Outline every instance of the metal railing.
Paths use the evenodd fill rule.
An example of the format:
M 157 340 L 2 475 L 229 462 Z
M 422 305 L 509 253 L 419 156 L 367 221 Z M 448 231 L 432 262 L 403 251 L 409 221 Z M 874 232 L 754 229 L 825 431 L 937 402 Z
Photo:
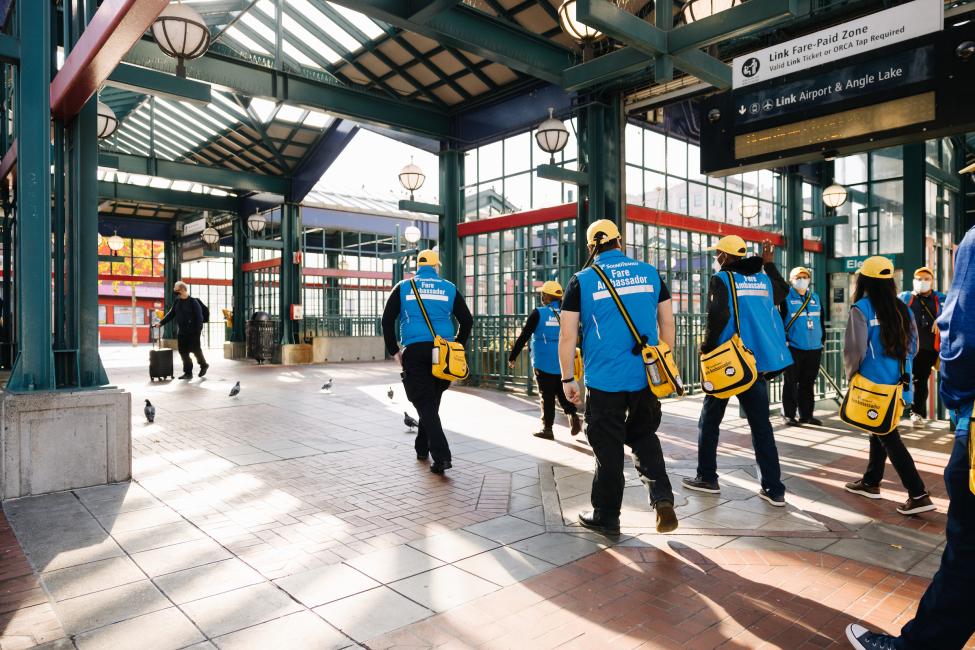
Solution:
M 315 337 L 339 337 L 344 336 L 367 337 L 382 336 L 381 325 L 381 317 L 369 317 L 322 316 L 324 317 L 306 317 L 300 321 L 298 328 L 299 340 L 310 344 Z
M 527 345 L 513 368 L 508 368 L 507 361 L 511 348 L 527 317 L 518 315 L 500 315 L 496 316 L 475 316 L 471 339 L 468 345 L 468 359 L 471 369 L 471 381 L 480 385 L 503 389 L 525 390 L 530 394 L 534 389 L 530 357 Z M 699 346 L 703 339 L 705 326 L 705 315 L 680 313 L 675 315 L 676 333 L 674 355 L 688 394 L 700 392 Z M 843 328 L 827 328 L 821 371 L 816 387 L 816 399 L 834 398 L 837 393 L 823 373 L 827 374 L 843 391 L 847 387 L 843 367 L 842 346 Z M 778 377 L 770 382 L 770 402 L 781 403 L 782 378 Z

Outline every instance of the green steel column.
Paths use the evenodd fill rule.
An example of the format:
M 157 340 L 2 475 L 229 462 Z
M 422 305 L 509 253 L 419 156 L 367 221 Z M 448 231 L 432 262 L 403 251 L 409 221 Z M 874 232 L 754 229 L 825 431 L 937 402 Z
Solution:
M 458 225 L 463 221 L 464 202 L 463 193 L 464 161 L 463 154 L 458 150 L 444 149 L 439 154 L 439 183 L 440 202 L 445 211 L 439 221 L 439 249 L 443 278 L 455 284 L 463 291 L 464 282 L 462 241 L 458 235 Z
M 93 97 L 75 118 L 72 125 L 73 148 L 70 162 L 72 185 L 72 230 L 71 243 L 68 247 L 70 278 L 69 290 L 74 296 L 69 314 L 69 331 L 78 353 L 81 386 L 86 387 L 105 386 L 109 381 L 98 351 L 99 330 L 98 307 L 98 196 L 97 163 L 98 154 L 96 101 Z
M 783 178 L 785 186 L 785 204 L 783 230 L 786 245 L 785 256 L 785 267 L 783 271 L 786 275 L 789 269 L 802 264 L 803 256 L 803 229 L 801 223 L 803 219 L 802 200 L 802 178 L 795 167 L 789 167 Z
M 300 252 L 300 238 L 301 230 L 300 207 L 297 203 L 283 203 L 281 211 L 281 236 L 283 244 L 279 285 L 279 310 L 281 326 L 281 345 L 297 343 L 297 329 L 294 322 L 290 318 L 290 308 L 292 304 L 300 304 L 301 300 L 300 285 L 300 265 L 294 263 L 294 253 Z
M 589 102 L 581 111 L 579 117 L 579 157 L 580 169 L 588 173 L 589 183 L 586 188 L 580 188 L 577 218 L 577 248 L 580 264 L 587 258 L 585 232 L 589 224 L 600 219 L 609 219 L 618 224 L 622 233 L 625 219 L 625 202 L 623 148 L 624 114 L 621 95 L 616 93 L 591 97 Z
M 905 286 L 909 290 L 911 275 L 914 269 L 925 265 L 926 240 L 925 234 L 925 189 L 926 175 L 925 142 L 905 144 L 903 148 L 904 166 L 903 189 L 904 222 L 903 233 L 903 253 L 902 260 Z
M 248 229 L 246 223 L 246 215 L 240 213 L 234 222 L 233 231 L 232 289 L 233 295 L 232 303 L 233 315 L 233 325 L 231 337 L 231 341 L 240 343 L 245 342 L 245 324 L 250 315 L 246 313 L 246 274 L 243 269 L 243 265 L 250 261 L 250 249 L 248 243 Z
M 181 234 L 173 230 L 168 241 L 164 243 L 164 279 L 165 284 L 163 288 L 164 300 L 164 308 L 167 314 L 173 306 L 174 302 L 173 286 L 179 278 L 179 272 L 181 253 Z M 162 328 L 162 339 L 175 339 L 175 324 L 171 321 Z
M 21 56 L 17 80 L 18 152 L 17 196 L 18 210 L 18 233 L 16 251 L 17 314 L 20 342 L 17 359 L 7 385 L 9 391 L 51 390 L 55 388 L 51 330 L 52 315 L 51 294 L 52 251 L 51 234 L 51 200 L 50 91 L 51 68 L 50 61 L 52 3 L 48 0 L 18 3 L 19 33 L 21 37 Z

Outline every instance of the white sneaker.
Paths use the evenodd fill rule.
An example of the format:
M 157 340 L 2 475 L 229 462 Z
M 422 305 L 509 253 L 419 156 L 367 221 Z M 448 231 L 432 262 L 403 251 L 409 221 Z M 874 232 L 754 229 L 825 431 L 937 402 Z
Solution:
M 916 413 L 911 412 L 910 416 L 910 420 L 913 426 L 917 427 L 924 426 L 925 422 L 925 418 Z

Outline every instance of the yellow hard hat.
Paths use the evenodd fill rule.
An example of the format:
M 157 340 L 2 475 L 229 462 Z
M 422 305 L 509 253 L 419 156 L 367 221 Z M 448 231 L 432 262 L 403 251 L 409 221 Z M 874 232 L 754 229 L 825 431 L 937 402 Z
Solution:
M 867 277 L 882 279 L 893 279 L 894 275 L 894 267 L 892 262 L 889 258 L 881 256 L 872 256 L 865 260 L 859 270 L 859 273 Z
M 606 219 L 602 219 L 593 223 L 587 228 L 586 237 L 588 244 L 594 246 L 622 237 L 618 227 L 613 221 Z M 603 237 L 597 239 L 597 235 L 602 233 Z
M 789 276 L 790 280 L 795 279 L 800 273 L 804 273 L 811 278 L 812 274 L 808 268 L 800 266 L 797 266 L 790 271 Z
M 563 289 L 559 282 L 555 281 L 547 281 L 539 288 L 538 292 L 560 298 L 563 296 Z
M 747 251 L 746 242 L 740 237 L 736 235 L 729 235 L 720 239 L 716 245 L 709 248 L 706 250 L 717 250 L 732 255 L 742 257 L 746 255 Z
M 923 266 L 914 271 L 914 275 L 915 277 L 922 273 L 927 273 L 933 277 L 934 275 L 933 271 L 929 267 Z
M 436 266 L 440 264 L 439 255 L 436 251 L 427 249 L 420 252 L 417 258 L 417 266 Z

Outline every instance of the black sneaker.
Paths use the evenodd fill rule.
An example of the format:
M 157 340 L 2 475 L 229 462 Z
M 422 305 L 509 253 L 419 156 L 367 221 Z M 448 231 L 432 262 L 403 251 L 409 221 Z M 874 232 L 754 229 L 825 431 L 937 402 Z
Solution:
M 569 417 L 570 423 L 570 433 L 573 437 L 577 435 L 582 431 L 582 424 L 581 419 L 578 414 L 573 414 Z
M 799 421 L 792 417 L 785 416 L 784 418 L 786 426 L 798 426 L 800 425 Z
M 193 376 L 191 372 L 187 372 L 178 377 L 178 379 L 183 380 L 190 380 L 194 377 Z
M 707 493 L 716 494 L 720 493 L 720 487 L 717 481 L 709 481 L 703 480 L 700 476 L 696 476 L 694 479 L 684 478 L 682 480 L 682 485 L 687 488 L 693 490 Z
M 209 364 L 205 364 L 200 366 L 200 369 L 198 375 L 201 378 L 205 376 L 209 367 Z
M 431 464 L 430 471 L 436 474 L 443 475 L 446 469 L 450 469 L 452 465 L 451 461 L 435 461 Z
M 539 431 L 532 434 L 534 437 L 549 440 L 554 440 L 554 434 L 551 427 L 545 427 Z
M 854 482 L 845 484 L 844 489 L 849 492 L 872 499 L 881 499 L 880 490 L 879 486 L 871 486 L 864 483 L 862 479 L 861 479 Z
M 678 529 L 678 520 L 674 508 L 673 503 L 669 501 L 659 501 L 654 506 L 656 513 L 656 529 L 658 533 L 668 533 Z
M 784 507 L 786 503 L 784 495 L 774 496 L 764 489 L 762 489 L 758 496 L 770 504 L 777 507 Z
M 814 417 L 807 418 L 803 418 L 799 420 L 799 424 L 810 424 L 816 426 L 823 426 L 823 422 L 819 419 Z
M 856 650 L 897 650 L 895 645 L 896 639 L 889 635 L 881 633 L 874 633 L 858 624 L 849 624 L 846 629 L 846 636 L 852 647 Z
M 582 526 L 600 533 L 607 535 L 620 535 L 620 530 L 619 520 L 611 521 L 605 521 L 597 519 L 594 512 L 591 511 L 578 514 L 578 520 Z
M 916 498 L 910 496 L 903 505 L 897 507 L 896 510 L 901 514 L 907 516 L 936 510 L 936 507 L 931 500 L 929 496 L 926 494 Z

